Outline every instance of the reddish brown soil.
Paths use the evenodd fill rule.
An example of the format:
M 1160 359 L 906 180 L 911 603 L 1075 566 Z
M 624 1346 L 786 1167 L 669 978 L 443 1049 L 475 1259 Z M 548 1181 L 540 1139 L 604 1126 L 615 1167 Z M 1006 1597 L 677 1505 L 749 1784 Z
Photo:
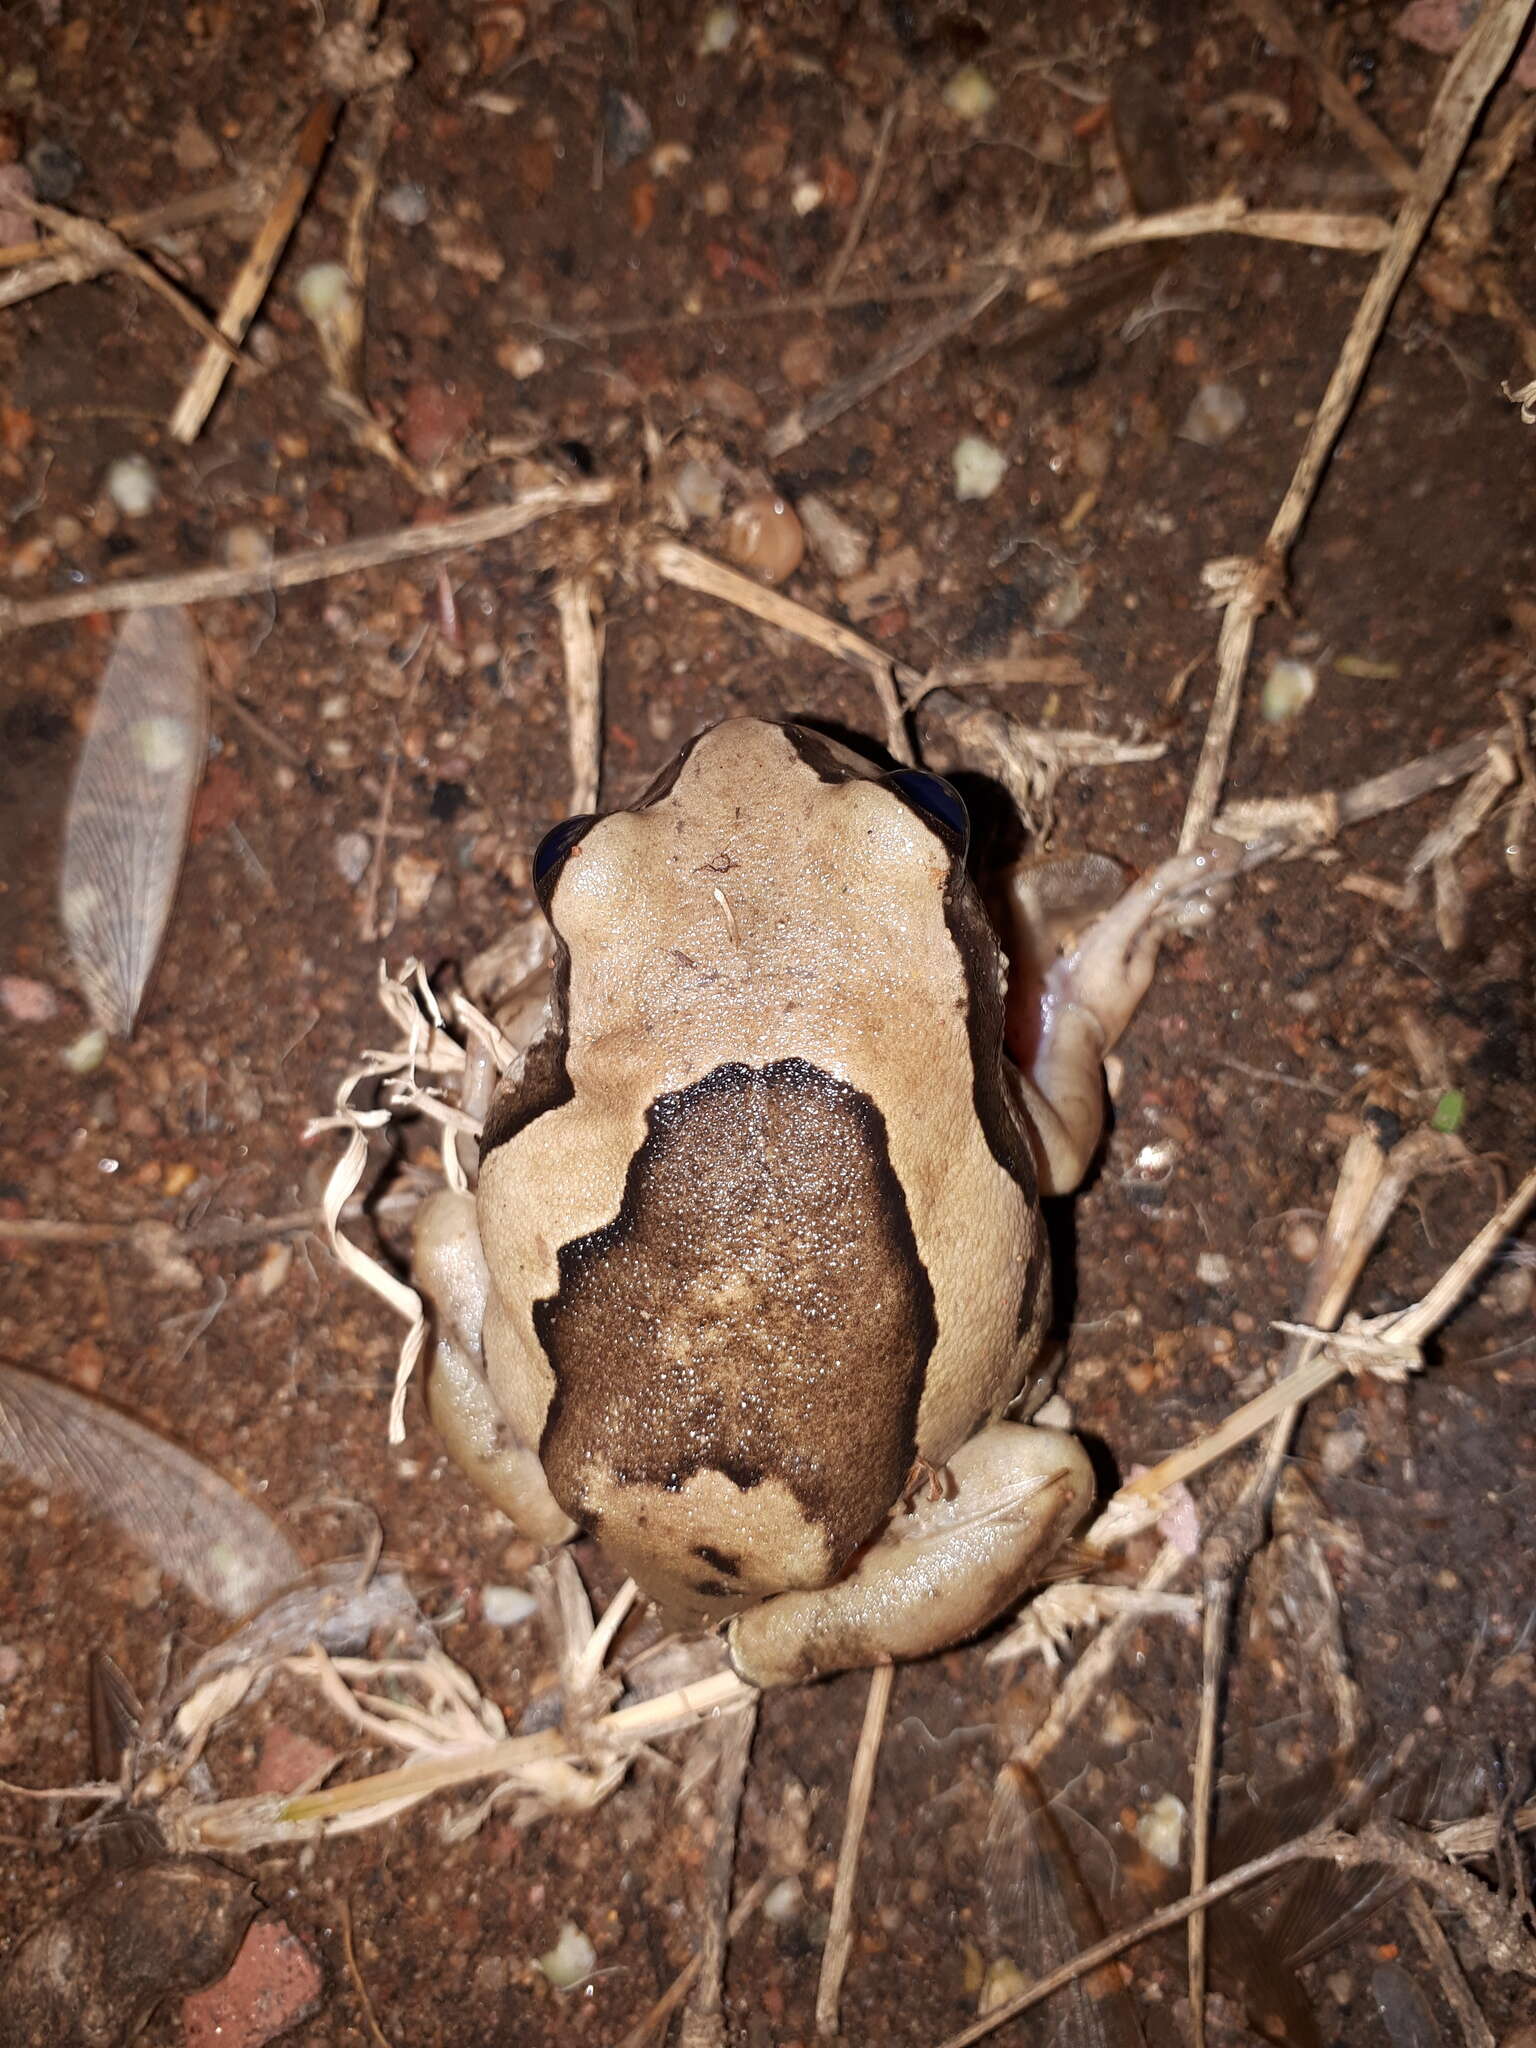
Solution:
M 1166 95 L 1194 194 L 1386 211 L 1389 197 L 1317 109 L 1305 76 L 1225 7 L 1139 7 L 755 6 L 726 56 L 698 55 L 703 5 L 531 7 L 520 44 L 514 11 L 410 0 L 394 12 L 417 62 L 399 94 L 382 187 L 421 186 L 425 224 L 376 218 L 368 290 L 368 393 L 429 457 L 433 429 L 518 435 L 552 469 L 639 482 L 649 433 L 689 432 L 792 497 L 819 490 L 918 575 L 865 629 L 914 665 L 1013 650 L 1075 654 L 1092 688 L 1009 698 L 1038 722 L 1166 737 L 1160 761 L 1066 779 L 1056 835 L 1144 865 L 1172 846 L 1209 702 L 1215 617 L 1201 608 L 1201 565 L 1257 545 L 1281 496 L 1366 277 L 1370 259 L 1231 238 L 1197 241 L 1171 267 L 1150 320 L 1147 287 L 1028 348 L 966 335 L 774 466 L 761 463 L 761 426 L 794 404 L 786 346 L 819 344 L 822 381 L 858 366 L 932 309 L 899 300 L 1037 219 L 1090 226 L 1121 205 L 1093 102 L 1117 62 L 1141 51 Z M 60 991 L 51 1023 L 4 1023 L 2 1214 L 86 1220 L 275 1215 L 314 1199 L 333 1149 L 301 1138 L 359 1044 L 377 1042 L 376 960 L 336 844 L 372 819 L 394 760 L 396 842 L 440 866 L 426 906 L 388 934 L 388 959 L 463 962 L 531 908 L 529 853 L 569 796 L 553 569 L 590 553 L 607 587 L 604 797 L 628 802 L 700 725 L 731 712 L 798 713 L 875 733 L 877 709 L 857 674 L 730 611 L 626 573 L 616 515 L 450 560 L 463 649 L 402 702 L 397 662 L 438 598 L 435 562 L 199 610 L 217 678 L 213 753 L 170 939 L 136 1038 L 83 1080 L 60 1057 L 85 1025 L 52 907 L 67 781 L 109 639 L 99 618 L 9 638 L 0 773 L 0 968 Z M 1273 867 L 1244 888 L 1213 939 L 1175 951 L 1124 1047 L 1116 1130 L 1094 1183 L 1059 1221 L 1067 1394 L 1109 1480 L 1205 1429 L 1257 1386 L 1301 1297 L 1303 1224 L 1327 1209 L 1344 1143 L 1369 1104 L 1418 1121 L 1431 1110 L 1400 1024 L 1416 1011 L 1465 1097 L 1469 1166 L 1430 1183 L 1396 1218 L 1355 1299 L 1366 1315 L 1415 1299 L 1536 1155 L 1531 899 L 1486 828 L 1463 856 L 1471 933 L 1442 951 L 1427 902 L 1401 913 L 1339 885 L 1359 872 L 1393 882 L 1445 797 L 1349 835 L 1338 860 Z M 376 1517 L 455 1655 L 514 1716 L 544 1660 L 534 1626 L 502 1633 L 478 1619 L 478 1588 L 520 1576 L 527 1554 L 442 1455 L 418 1406 L 400 1452 L 384 1439 L 396 1328 L 310 1238 L 281 1271 L 258 1249 L 198 1257 L 198 1293 L 158 1293 L 125 1249 L 10 1247 L 0 1317 L 5 1356 L 126 1405 L 267 1501 L 311 1557 L 343 1552 Z M 1529 673 L 1531 438 L 1499 388 L 1526 379 L 1513 335 L 1476 311 L 1453 315 L 1409 283 L 1296 555 L 1290 603 L 1260 625 L 1253 673 L 1290 650 L 1316 661 L 1318 695 L 1289 728 L 1243 718 L 1228 788 L 1245 796 L 1341 786 L 1498 720 L 1497 688 Z M 277 279 L 253 356 L 194 447 L 163 429 L 197 344 L 158 299 L 121 277 L 36 298 L 0 318 L 0 483 L 14 596 L 218 560 L 232 526 L 262 527 L 280 552 L 407 523 L 424 507 L 330 412 L 296 278 L 341 249 L 363 114 L 351 111 Z M 328 1999 L 291 2039 L 315 2046 L 364 2038 L 338 1927 L 345 1898 L 379 2024 L 395 2044 L 615 2041 L 693 1952 L 706 1844 L 661 1767 L 641 1771 L 600 1813 L 443 1843 L 438 1808 L 310 1854 L 253 1857 L 259 1891 L 324 1958 Z M 1297 1439 L 1369 1709 L 1385 1736 L 1444 1730 L 1530 1788 L 1534 1347 L 1523 1270 L 1507 1263 L 1446 1328 L 1424 1376 L 1404 1389 L 1365 1380 L 1317 1399 Z M 102 215 L 157 203 L 225 174 L 187 143 L 190 116 L 230 169 L 261 160 L 304 113 L 317 10 L 276 0 L 12 10 L 0 55 L 0 106 L 81 159 L 69 205 Z M 848 2040 L 936 2043 L 975 2013 L 967 1956 L 990 1952 L 981 1846 L 998 1741 L 1020 1703 L 977 1647 L 900 1673 L 867 1835 L 844 2013 Z M 85 1659 L 105 1647 L 146 1692 L 219 1624 L 68 1501 L 0 1486 L 0 1775 L 37 1786 L 88 1776 Z M 788 1776 L 817 1793 L 805 1914 L 782 1929 L 756 1918 L 730 1953 L 730 2039 L 806 2043 L 863 1678 L 769 1700 L 754 1753 L 738 1867 L 750 1879 Z M 1112 1745 L 1092 1714 L 1052 1763 L 1091 1879 L 1116 1923 L 1142 1903 L 1116 1866 L 1138 1811 L 1187 1784 L 1200 1659 L 1191 1631 L 1148 1624 L 1116 1679 L 1140 1734 Z M 1268 1785 L 1333 1741 L 1325 1695 L 1262 1575 L 1237 1628 L 1224 1769 Z M 1347 4 L 1298 12 L 1411 155 L 1442 65 L 1392 35 L 1389 8 Z M 34 1804 L 11 1803 L 0 1828 L 0 1940 L 96 1873 Z M 1406 1919 L 1393 1909 L 1309 1973 L 1324 2040 L 1381 2044 L 1370 1972 L 1395 1947 L 1436 1998 Z M 882 107 L 911 99 L 848 284 L 869 302 L 822 318 L 773 307 L 818 285 L 842 239 Z M 603 90 L 627 92 L 685 163 L 593 168 Z M 1510 290 L 1536 303 L 1536 170 L 1525 160 L 1505 184 L 1496 222 Z M 215 1758 L 224 1791 L 247 1785 L 265 1720 L 343 1739 L 319 1708 L 278 1689 Z M 1142 1954 L 1136 1980 L 1150 2042 L 1184 2038 L 1179 1956 Z M 1217 380 L 1243 392 L 1247 421 L 1216 450 L 1176 438 L 1194 392 Z M 244 244 L 222 227 L 178 245 L 180 275 L 216 307 Z M 1012 458 L 994 498 L 956 504 L 949 451 L 975 431 Z M 592 1984 L 557 1996 L 532 1965 L 569 1918 L 596 1944 Z M 103 512 L 106 465 L 142 450 L 163 490 L 146 519 Z M 942 87 L 969 60 L 998 86 L 1000 106 L 978 131 L 944 111 Z M 1065 557 L 1087 581 L 1087 605 L 1062 633 L 1028 634 Z M 1520 1994 L 1465 1956 L 1497 2036 Z M 487 503 L 516 480 L 506 461 L 468 482 L 454 504 Z M 789 593 L 835 611 L 831 579 L 809 562 Z M 545 367 L 518 381 L 497 354 L 537 340 Z M 828 198 L 801 216 L 790 195 L 808 177 Z M 1250 2039 L 1222 2006 L 1216 2038 Z

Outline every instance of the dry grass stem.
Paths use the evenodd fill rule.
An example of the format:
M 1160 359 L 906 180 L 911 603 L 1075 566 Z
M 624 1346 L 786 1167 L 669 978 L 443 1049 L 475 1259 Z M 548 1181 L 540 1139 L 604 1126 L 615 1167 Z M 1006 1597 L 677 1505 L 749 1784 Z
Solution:
M 1536 1980 L 1536 1943 L 1508 1907 L 1480 1883 L 1440 1859 L 1431 1838 L 1390 1823 L 1372 1823 L 1353 1836 L 1327 1827 L 1313 1831 L 1233 1869 L 1198 1892 L 1174 1901 L 1127 1929 L 1108 1937 L 942 2043 L 940 2048 L 967 2048 L 1044 2001 L 1063 1986 L 1091 1973 L 1132 1947 L 1299 1861 L 1328 1861 L 1345 1868 L 1388 1867 L 1426 1884 L 1463 1912 L 1492 1969 L 1518 1972 Z
M 1231 578 L 1219 641 L 1217 684 L 1181 830 L 1180 850 L 1189 851 L 1209 833 L 1225 777 L 1256 620 L 1278 593 L 1288 556 L 1308 513 L 1326 465 L 1351 410 L 1396 297 L 1462 157 L 1481 109 L 1514 52 L 1531 10 L 1531 0 L 1490 0 L 1447 69 L 1431 117 L 1428 137 L 1413 188 L 1405 198 L 1375 273 L 1363 294 L 1289 486 L 1273 520 L 1259 557 Z
M 264 195 L 260 177 L 241 178 L 180 197 L 159 206 L 110 216 L 102 225 L 122 241 L 139 246 L 169 234 L 227 215 L 250 211 Z M 77 252 L 67 237 L 57 234 L 33 241 L 0 246 L 0 270 L 42 266 L 57 259 L 70 260 Z M 0 304 L 10 302 L 0 296 Z
M 1237 0 L 1242 11 L 1263 34 L 1272 47 L 1308 67 L 1320 100 L 1331 117 L 1393 189 L 1404 196 L 1413 188 L 1416 172 L 1355 98 L 1345 83 L 1303 42 L 1280 0 Z
M 1450 1943 L 1418 1885 L 1407 1887 L 1406 1906 L 1409 1919 L 1438 1980 L 1441 1991 L 1458 2022 L 1467 2048 L 1496 2048 L 1495 2037 L 1473 1996 Z
M 894 1666 L 882 1665 L 872 1670 L 864 1716 L 851 1777 L 829 1923 L 816 1995 L 816 2029 L 823 2038 L 837 2034 L 840 1991 L 852 1947 L 852 1908 L 860 1851 L 894 1677 Z
M 1263 1539 L 1270 1508 L 1303 1403 L 1294 1400 L 1274 1418 L 1262 1460 L 1245 1482 L 1235 1507 L 1217 1522 L 1205 1549 L 1201 1695 L 1190 1804 L 1190 1890 L 1199 1891 L 1209 1879 L 1210 1836 L 1220 1737 L 1220 1712 L 1232 1616 L 1247 1566 Z M 1433 1132 L 1417 1132 L 1386 1156 L 1371 1135 L 1358 1135 L 1347 1150 L 1319 1251 L 1308 1276 L 1303 1309 L 1327 1332 L 1335 1329 L 1366 1262 L 1417 1174 L 1442 1168 L 1460 1156 L 1461 1147 Z M 1191 1914 L 1187 1930 L 1189 1995 L 1195 2048 L 1205 2048 L 1206 1918 L 1203 1910 Z M 1303 1366 L 1324 1346 L 1323 1332 L 1291 1339 L 1287 1363 Z
M 1462 789 L 1444 820 L 1421 840 L 1408 862 L 1406 873 L 1412 878 L 1455 854 L 1476 834 L 1508 788 L 1519 778 L 1515 761 L 1502 745 L 1492 744 L 1480 766 Z
M 715 1831 L 705 1874 L 704 1935 L 697 1958 L 698 1967 L 679 2032 L 679 2048 L 725 2048 L 722 2008 L 730 1900 L 742 1799 L 757 1720 L 756 1702 L 732 1717 L 722 1733 L 717 1767 L 713 1819 Z
M 54 231 L 56 237 L 75 251 L 85 267 L 83 275 L 94 277 L 116 269 L 136 280 L 165 302 L 209 347 L 222 351 L 230 362 L 238 360 L 238 350 L 218 332 L 199 307 L 167 276 L 135 251 L 119 236 L 102 223 L 74 215 L 50 205 L 17 197 L 11 202 L 21 204 Z
M 1030 296 L 1044 296 L 1056 286 L 1051 274 L 1117 249 L 1216 234 L 1227 234 L 1358 253 L 1371 253 L 1387 246 L 1394 232 L 1391 223 L 1366 214 L 1252 208 L 1239 195 L 1227 195 L 1212 201 L 1198 202 L 1156 214 L 1128 217 L 1097 230 L 1051 230 L 1028 243 L 1004 248 L 993 260 L 1004 262 L 1033 279 Z
M 349 1978 L 357 1997 L 369 2038 L 375 2048 L 392 2048 L 379 2025 L 374 2008 L 358 1963 L 354 1947 L 352 1914 L 349 1899 L 344 1895 L 337 1902 L 342 1934 L 344 1959 Z
M 196 603 L 280 591 L 418 557 L 476 547 L 513 536 L 549 516 L 611 505 L 620 487 L 607 481 L 537 487 L 510 501 L 365 538 L 280 556 L 250 568 L 208 568 L 120 582 L 33 600 L 0 599 L 0 632 L 104 612 Z
M 373 943 L 385 938 L 394 927 L 395 911 L 385 921 L 380 910 L 401 758 L 398 723 L 409 718 L 422 680 L 436 644 L 436 630 L 429 626 L 422 634 L 416 648 L 406 664 L 405 684 L 376 816 L 366 828 L 374 841 L 359 917 L 359 933 L 365 941 Z
M 1437 1826 L 1433 1831 L 1436 1845 L 1445 1856 L 1453 1858 L 1485 1857 L 1495 1852 L 1501 1831 L 1506 1828 L 1516 1834 L 1536 1832 L 1536 1801 L 1515 1809 L 1509 1816 L 1491 1815 Z
M 335 93 L 326 93 L 314 104 L 296 142 L 291 161 L 221 309 L 217 325 L 220 337 L 236 344 L 242 341 L 262 302 L 325 155 L 343 100 Z M 230 365 L 227 353 L 208 343 L 169 418 L 172 437 L 187 444 L 197 437 L 223 386 Z
M 407 1763 L 355 1781 L 300 1794 L 257 1795 L 201 1805 L 182 1792 L 158 1811 L 172 1845 L 243 1850 L 375 1827 L 439 1792 L 496 1779 L 499 1796 L 519 1795 L 518 1817 L 525 1821 L 557 1809 L 584 1810 L 601 1803 L 623 1778 L 635 1756 L 649 1744 L 725 1713 L 755 1706 L 758 1692 L 729 1671 L 558 1729 L 520 1736 L 499 1734 L 500 1714 L 440 1651 L 421 1659 L 330 1659 L 316 1649 L 306 1658 L 281 1660 L 284 1669 L 311 1682 L 352 1727 L 409 1755 Z M 222 1675 L 247 1681 L 192 1716 L 202 1734 L 245 1695 L 255 1669 Z M 382 1677 L 390 1691 L 359 1691 L 361 1681 Z M 402 1690 L 409 1685 L 421 1696 L 413 1700 Z
M 1005 1637 L 989 1649 L 985 1662 L 1012 1664 L 1027 1656 L 1037 1656 L 1052 1670 L 1058 1668 L 1071 1635 L 1087 1627 L 1101 1627 L 1122 1620 L 1132 1623 L 1166 1615 L 1190 1622 L 1199 1616 L 1200 1604 L 1196 1597 L 1164 1591 L 1146 1581 L 1134 1586 L 1103 1584 L 1085 1580 L 1064 1580 L 1043 1589 L 1031 1599 Z
M 1216 233 L 1234 233 L 1315 246 L 1369 252 L 1383 247 L 1392 231 L 1387 223 L 1368 216 L 1252 209 L 1240 197 L 1231 196 L 1154 215 L 1130 217 L 1103 229 L 1081 232 L 1057 230 L 1002 245 L 975 265 L 977 281 L 960 303 L 932 317 L 867 365 L 784 415 L 764 434 L 764 452 L 773 460 L 802 444 L 972 324 L 1009 292 L 1022 289 L 1031 300 L 1048 299 L 1062 290 L 1059 274 L 1113 250 Z
M 845 625 L 825 618 L 808 607 L 784 597 L 704 553 L 671 539 L 654 541 L 645 553 L 650 566 L 665 580 L 728 603 L 817 646 L 837 658 L 861 668 L 871 681 L 881 710 L 886 746 L 895 759 L 910 765 L 914 758 L 905 730 L 903 707 L 895 685 L 920 685 L 921 675 Z
M 897 98 L 888 103 L 881 116 L 870 161 L 842 243 L 828 268 L 822 289 L 825 297 L 829 298 L 836 293 L 858 248 L 868 224 L 884 173 L 895 128 L 901 112 L 901 100 Z
M 559 617 L 564 666 L 572 781 L 571 815 L 587 814 L 596 811 L 600 787 L 602 698 L 601 670 L 604 633 L 596 618 L 596 588 L 590 576 L 564 577 L 555 587 L 554 600 Z
M 859 405 L 955 335 L 972 325 L 982 314 L 1014 288 L 1017 281 L 1006 269 L 995 271 L 956 305 L 931 317 L 864 368 L 826 387 L 803 405 L 795 407 L 766 431 L 763 444 L 768 459 L 777 460 Z
M 1318 1343 L 1315 1355 L 1235 1412 L 1207 1436 L 1173 1454 L 1120 1490 L 1088 1533 L 1087 1541 L 1100 1549 L 1115 1546 L 1156 1519 L 1153 1503 L 1166 1488 L 1191 1478 L 1337 1378 L 1363 1368 L 1397 1373 L 1418 1369 L 1422 1341 L 1444 1320 L 1497 1254 L 1501 1240 L 1518 1227 L 1536 1199 L 1536 1174 L 1533 1170 L 1422 1299 L 1408 1309 L 1347 1326 L 1342 1336 L 1300 1325 Z
M 1090 730 L 1029 726 L 1011 714 L 975 704 L 935 687 L 925 695 L 929 708 L 943 718 L 967 762 L 985 761 L 1009 794 L 1027 831 L 1043 845 L 1049 838 L 1054 822 L 1054 795 L 1062 775 L 1081 769 L 1132 764 L 1160 759 L 1167 750 L 1162 741 L 1122 740 Z
M 1157 1522 L 1165 1493 L 1226 1455 L 1342 1373 L 1359 1369 L 1363 1359 L 1347 1340 L 1330 1337 L 1316 1356 L 1234 1413 L 1215 1430 L 1129 1483 L 1108 1503 L 1083 1540 L 1094 1549 L 1111 1550 Z M 1536 1199 L 1536 1174 L 1531 1173 L 1422 1300 L 1397 1318 L 1381 1318 L 1370 1328 L 1370 1366 L 1401 1370 L 1417 1357 L 1417 1346 L 1447 1315 L 1494 1257 L 1503 1238 L 1516 1229 Z M 1083 1651 L 1057 1691 L 1040 1726 L 1019 1753 L 1021 1763 L 1036 1773 L 1084 1710 L 1102 1696 L 1110 1674 L 1146 1609 L 1126 1604 Z M 989 1661 L 1039 1653 L 1052 1632 L 1025 1611 L 993 1650 Z M 1136 1591 L 1155 1597 L 1167 1593 L 1190 1560 L 1182 1549 L 1168 1541 L 1143 1576 Z M 1480 1822 L 1466 1841 L 1477 1844 L 1457 1853 L 1487 1853 L 1487 1828 Z M 1350 1207 L 1364 1209 L 1369 1202 L 1357 1200 L 1352 1185 Z M 1380 1180 L 1372 1175 L 1371 1195 L 1380 1196 Z
M 944 662 L 936 665 L 906 692 L 908 707 L 913 708 L 933 691 L 942 688 L 1038 686 L 1048 688 L 1093 688 L 1094 678 L 1075 656 L 1009 656 L 965 662 Z
M 237 180 L 154 208 L 111 217 L 105 224 L 90 222 L 84 225 L 104 228 L 121 245 L 148 244 L 166 235 L 222 217 L 248 213 L 265 199 L 265 188 L 259 178 Z M 100 273 L 94 245 L 85 246 L 77 233 L 71 237 L 55 235 L 34 243 L 9 245 L 0 250 L 0 269 L 13 270 L 13 275 L 0 277 L 0 308 L 15 304 L 57 287 L 85 281 Z M 78 227 L 83 217 L 70 217 Z
M 660 2029 L 686 1997 L 703 1965 L 702 1951 L 696 1953 L 650 2009 L 620 2041 L 617 2048 L 641 2048 Z M 755 1880 L 743 1895 L 726 1922 L 725 1931 L 727 1942 L 736 1937 L 762 1902 L 773 1882 L 771 1874 L 764 1874 Z
M 1344 828 L 1406 806 L 1435 791 L 1465 779 L 1483 764 L 1491 747 L 1508 741 L 1508 734 L 1489 729 L 1393 768 L 1341 791 L 1326 791 L 1299 796 L 1241 801 L 1227 805 L 1215 819 L 1213 829 L 1248 842 L 1248 861 L 1271 858 L 1332 841 Z

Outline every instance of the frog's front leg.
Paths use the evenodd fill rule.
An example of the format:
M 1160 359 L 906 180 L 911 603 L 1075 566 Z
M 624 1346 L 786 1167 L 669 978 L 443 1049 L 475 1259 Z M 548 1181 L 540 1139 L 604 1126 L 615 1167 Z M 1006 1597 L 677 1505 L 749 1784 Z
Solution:
M 494 1501 L 526 1537 L 545 1544 L 564 1543 L 577 1527 L 558 1505 L 548 1485 L 536 1450 L 516 1440 L 490 1389 L 483 1367 L 482 1333 L 490 1285 L 472 1194 L 444 1189 L 424 1201 L 415 1225 L 413 1265 L 414 1279 L 434 1310 L 435 1346 L 426 1392 L 431 1419 L 455 1460 L 470 1479 Z
M 1194 852 L 1169 859 L 1142 878 L 1092 921 L 1065 953 L 1053 958 L 1047 944 L 1051 923 L 1063 915 L 1060 903 L 1041 904 L 1040 869 L 1048 874 L 1056 863 L 1024 864 L 1010 877 L 1012 936 L 1005 1038 L 1014 1063 L 1012 1073 L 1035 1136 L 1042 1192 L 1068 1194 L 1082 1181 L 1103 1134 L 1103 1057 L 1124 1031 L 1150 984 L 1161 942 L 1176 921 L 1187 922 L 1193 913 L 1213 916 L 1242 857 L 1236 841 L 1218 840 Z
M 782 1593 L 734 1619 L 728 1637 L 735 1667 L 748 1680 L 763 1687 L 798 1682 L 839 1670 L 921 1657 L 964 1641 L 1018 1600 L 1080 1518 L 1094 1492 L 1090 1464 L 1075 1438 L 1050 1430 L 999 1421 L 972 1438 L 950 1461 L 943 1495 L 894 1512 L 884 1531 L 840 1581 L 818 1591 Z

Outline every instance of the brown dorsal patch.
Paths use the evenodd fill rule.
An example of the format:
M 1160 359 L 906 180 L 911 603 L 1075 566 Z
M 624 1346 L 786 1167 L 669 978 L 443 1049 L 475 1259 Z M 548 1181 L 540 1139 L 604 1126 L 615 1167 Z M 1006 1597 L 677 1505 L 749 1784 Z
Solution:
M 775 1478 L 790 1490 L 839 1563 L 873 1532 L 896 1498 L 913 1457 L 918 1404 L 936 1332 L 933 1296 L 889 1155 L 884 1120 L 867 1096 L 800 1058 L 757 1067 L 728 1063 L 654 1104 L 614 1222 L 559 1249 L 560 1291 L 535 1305 L 534 1322 L 557 1381 L 541 1451 L 552 1489 L 580 1521 L 585 1501 L 601 1493 L 608 1513 L 621 1512 L 607 1482 L 677 1492 L 695 1472 L 718 1471 L 743 1490 Z M 735 1531 L 709 1562 L 737 1564 Z M 739 1560 L 744 1575 L 756 1579 L 766 1559 Z

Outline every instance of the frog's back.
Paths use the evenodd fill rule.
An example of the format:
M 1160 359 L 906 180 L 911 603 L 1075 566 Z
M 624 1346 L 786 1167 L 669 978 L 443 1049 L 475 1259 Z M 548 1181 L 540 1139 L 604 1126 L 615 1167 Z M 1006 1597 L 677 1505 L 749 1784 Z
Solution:
M 1026 1137 L 999 1084 L 998 955 L 950 844 L 850 757 L 783 728 L 742 721 L 707 733 L 669 786 L 639 809 L 600 820 L 568 857 L 548 906 L 565 951 L 557 1028 L 486 1122 L 480 1222 L 497 1295 L 487 1322 L 487 1358 L 503 1407 L 540 1451 L 555 1497 L 655 1594 L 681 1612 L 724 1611 L 769 1591 L 824 1583 L 880 1525 L 920 1457 L 942 1463 L 983 1417 L 1013 1396 L 1045 1311 L 1044 1262 Z

